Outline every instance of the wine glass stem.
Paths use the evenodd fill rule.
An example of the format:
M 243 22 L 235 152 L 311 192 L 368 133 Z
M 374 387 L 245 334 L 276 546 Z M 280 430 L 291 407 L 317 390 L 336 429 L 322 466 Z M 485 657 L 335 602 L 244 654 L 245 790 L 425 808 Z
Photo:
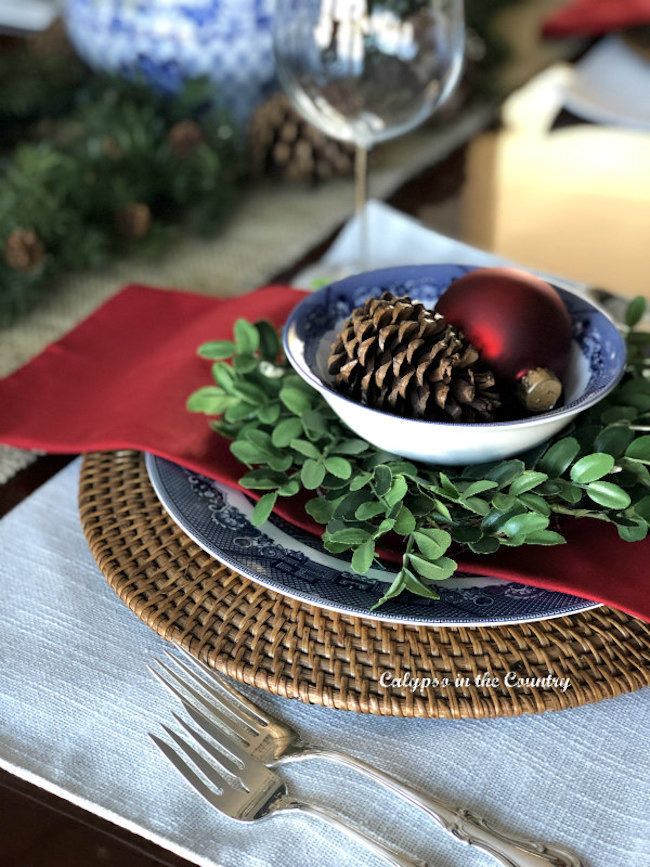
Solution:
M 360 226 L 360 245 L 359 256 L 361 265 L 364 269 L 368 266 L 369 252 L 368 223 L 367 215 L 368 185 L 368 149 L 363 145 L 357 143 L 355 153 L 355 210 Z

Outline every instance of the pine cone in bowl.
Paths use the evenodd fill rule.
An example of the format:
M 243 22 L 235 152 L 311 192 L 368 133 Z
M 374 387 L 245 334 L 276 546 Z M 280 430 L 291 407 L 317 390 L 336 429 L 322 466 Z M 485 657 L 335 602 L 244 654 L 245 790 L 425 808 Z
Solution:
M 373 297 L 354 310 L 344 324 L 332 347 L 328 367 L 335 388 L 348 397 L 370 407 L 408 418 L 427 420 L 470 423 L 494 420 L 494 411 L 501 405 L 493 373 L 480 364 L 479 353 L 445 318 L 406 296 L 398 297 L 386 291 L 380 298 Z

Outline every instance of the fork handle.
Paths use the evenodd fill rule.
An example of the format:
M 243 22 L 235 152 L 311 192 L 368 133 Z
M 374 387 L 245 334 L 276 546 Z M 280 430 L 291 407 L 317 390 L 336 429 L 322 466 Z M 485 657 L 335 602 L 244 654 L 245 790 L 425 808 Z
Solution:
M 310 747 L 303 747 L 283 757 L 289 760 L 316 758 L 327 760 L 352 768 L 428 814 L 448 833 L 467 845 L 473 846 L 492 856 L 502 867 L 584 867 L 584 863 L 575 855 L 564 848 L 521 839 L 494 828 L 482 817 L 462 808 L 454 809 L 433 798 L 422 793 L 362 760 L 337 751 Z
M 281 800 L 274 805 L 274 812 L 295 811 L 320 819 L 344 833 L 387 861 L 387 862 L 395 867 L 427 867 L 426 863 L 418 859 L 411 858 L 399 852 L 368 836 L 362 831 L 339 816 L 318 805 L 308 803 L 286 798 Z

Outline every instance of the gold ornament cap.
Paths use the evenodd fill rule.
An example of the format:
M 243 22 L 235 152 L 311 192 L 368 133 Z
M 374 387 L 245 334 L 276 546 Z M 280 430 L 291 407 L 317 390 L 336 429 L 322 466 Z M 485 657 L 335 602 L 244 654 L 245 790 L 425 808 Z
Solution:
M 545 412 L 554 408 L 562 394 L 562 385 L 558 377 L 551 371 L 545 368 L 539 367 L 530 370 L 520 378 L 517 391 L 519 399 L 528 410 L 533 413 Z

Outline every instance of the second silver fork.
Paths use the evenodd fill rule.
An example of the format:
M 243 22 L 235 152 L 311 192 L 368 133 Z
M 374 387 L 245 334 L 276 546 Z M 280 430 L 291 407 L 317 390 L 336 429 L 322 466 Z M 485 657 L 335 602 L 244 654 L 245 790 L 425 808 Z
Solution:
M 170 651 L 164 652 L 182 672 L 182 676 L 158 659 L 159 670 L 151 668 L 152 672 L 185 707 L 186 711 L 197 721 L 196 714 L 208 717 L 241 741 L 247 752 L 263 761 L 269 768 L 290 762 L 316 758 L 332 761 L 355 770 L 429 815 L 441 828 L 461 842 L 474 847 L 490 855 L 504 867 L 583 867 L 582 861 L 566 849 L 514 837 L 489 826 L 485 820 L 465 809 L 454 809 L 404 783 L 359 759 L 336 750 L 324 749 L 305 743 L 294 729 L 269 716 L 232 687 L 216 673 L 182 649 L 178 649 L 192 665 L 186 664 Z M 196 689 L 192 684 L 196 684 L 204 693 Z

